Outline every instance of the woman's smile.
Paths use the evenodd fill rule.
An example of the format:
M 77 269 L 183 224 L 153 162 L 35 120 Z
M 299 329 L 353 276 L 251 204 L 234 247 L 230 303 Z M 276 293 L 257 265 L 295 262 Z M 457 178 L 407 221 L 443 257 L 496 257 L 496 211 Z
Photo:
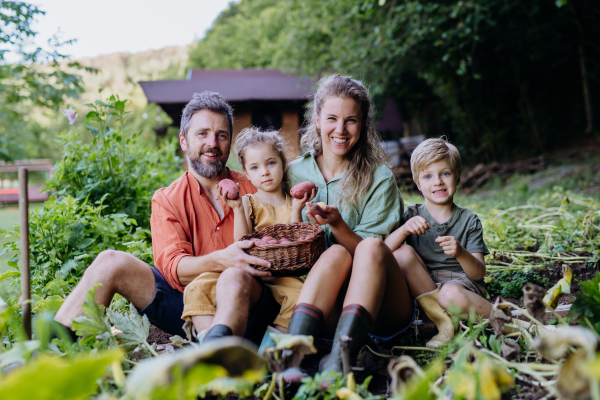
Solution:
M 328 97 L 324 102 L 320 112 L 316 119 L 320 131 L 323 148 L 323 153 L 330 153 L 335 156 L 345 158 L 360 138 L 362 115 L 359 103 L 351 98 Z

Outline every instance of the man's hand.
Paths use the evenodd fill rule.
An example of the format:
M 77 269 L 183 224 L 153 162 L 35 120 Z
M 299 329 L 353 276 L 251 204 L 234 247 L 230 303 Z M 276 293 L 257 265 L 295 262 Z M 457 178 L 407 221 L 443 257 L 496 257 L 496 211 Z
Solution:
M 337 207 L 328 205 L 321 207 L 326 214 L 326 217 L 324 218 L 317 215 L 313 215 L 307 207 L 305 213 L 310 221 L 315 224 L 321 225 L 325 225 L 329 224 L 331 228 L 334 227 L 340 223 L 340 222 L 344 222 L 342 217 Z
M 255 246 L 253 242 L 249 240 L 236 242 L 224 249 L 213 253 L 215 258 L 215 260 L 221 271 L 223 271 L 228 268 L 240 268 L 244 270 L 252 276 L 260 277 L 271 276 L 270 272 L 260 271 L 251 266 L 251 264 L 266 267 L 270 267 L 270 263 L 263 259 L 249 255 L 242 250 Z
M 449 236 L 438 236 L 435 240 L 442 248 L 445 254 L 455 258 L 457 258 L 461 255 L 464 248 L 462 247 L 455 237 Z
M 431 227 L 423 217 L 419 216 L 414 217 L 409 219 L 401 228 L 406 235 L 416 234 L 420 236 L 425 234 Z
M 224 190 L 222 189 L 224 188 L 219 187 L 218 190 L 218 194 L 219 198 L 223 203 L 233 209 L 242 208 L 243 208 L 242 198 L 241 194 L 236 200 L 231 200 L 227 198 L 228 191 Z M 238 187 L 239 189 L 239 183 L 235 183 Z

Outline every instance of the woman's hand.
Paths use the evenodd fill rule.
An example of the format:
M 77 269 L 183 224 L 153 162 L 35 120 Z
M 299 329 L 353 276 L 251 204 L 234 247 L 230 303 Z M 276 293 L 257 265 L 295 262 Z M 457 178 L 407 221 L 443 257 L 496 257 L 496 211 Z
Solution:
M 234 200 L 231 200 L 227 198 L 228 191 L 224 190 L 220 187 L 218 189 L 218 194 L 219 198 L 223 203 L 224 204 L 235 210 L 235 209 L 239 209 L 243 208 L 242 197 L 243 196 L 238 196 L 238 198 Z M 239 189 L 239 185 L 237 182 L 236 184 Z
M 328 205 L 323 206 L 325 207 L 321 207 L 325 213 L 325 218 L 318 215 L 314 215 L 310 212 L 308 207 L 305 213 L 310 221 L 315 224 L 321 225 L 325 225 L 329 224 L 331 228 L 335 229 L 341 223 L 345 223 L 337 207 Z

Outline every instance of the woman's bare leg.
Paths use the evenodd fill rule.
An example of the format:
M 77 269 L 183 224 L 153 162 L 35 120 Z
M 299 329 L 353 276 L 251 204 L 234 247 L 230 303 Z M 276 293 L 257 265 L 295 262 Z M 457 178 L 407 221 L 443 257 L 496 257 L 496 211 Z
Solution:
M 335 306 L 337 297 L 350 272 L 352 262 L 352 258 L 347 250 L 343 247 L 339 245 L 333 245 L 322 254 L 309 273 L 303 286 L 297 301 L 297 304 L 305 303 L 313 305 L 322 311 L 326 320 Z
M 366 238 L 358 245 L 353 262 L 352 272 L 348 289 L 344 302 L 344 306 L 352 304 L 359 304 L 367 310 L 375 320 L 371 332 L 379 334 L 390 334 L 404 326 L 411 321 L 413 313 L 413 302 L 405 279 L 390 249 L 382 240 L 374 238 Z

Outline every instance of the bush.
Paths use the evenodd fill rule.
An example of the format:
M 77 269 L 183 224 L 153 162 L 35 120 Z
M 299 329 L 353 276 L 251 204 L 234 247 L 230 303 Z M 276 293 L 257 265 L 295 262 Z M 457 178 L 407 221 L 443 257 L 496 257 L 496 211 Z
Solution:
M 174 141 L 159 149 L 140 146 L 136 139 L 141 133 L 133 134 L 128 139 L 124 129 L 124 120 L 130 113 L 124 110 L 127 100 L 121 101 L 118 97 L 112 96 L 106 101 L 97 100 L 94 104 L 87 104 L 94 109 L 85 116 L 84 123 L 91 136 L 91 142 L 83 138 L 81 134 L 74 132 L 63 133 L 59 139 L 64 149 L 64 155 L 56 167 L 54 176 L 45 184 L 55 197 L 71 196 L 88 204 L 97 204 L 102 198 L 105 206 L 102 210 L 102 214 L 122 213 L 135 220 L 140 227 L 149 228 L 149 220 L 151 212 L 151 197 L 156 189 L 167 186 L 182 173 L 179 168 L 182 160 L 176 156 L 176 142 Z
M 77 132 L 62 133 L 60 140 L 65 150 L 62 158 L 55 168 L 55 176 L 45 184 L 53 196 L 42 207 L 30 213 L 30 250 L 31 286 L 34 311 L 56 310 L 80 279 L 83 273 L 100 252 L 107 250 L 123 250 L 152 265 L 153 259 L 149 226 L 151 210 L 151 197 L 156 189 L 169 185 L 182 172 L 178 169 L 182 159 L 176 156 L 174 142 L 161 149 L 140 146 L 136 141 L 139 133 L 126 137 L 123 121 L 129 113 L 125 108 L 126 100 L 122 101 L 112 95 L 106 102 L 98 101 L 89 105 L 94 110 L 87 114 L 84 123 L 91 136 L 91 140 L 86 140 Z M 15 226 L 5 233 L 16 240 L 3 245 L 0 254 L 8 252 L 16 254 L 8 264 L 18 271 L 19 250 L 18 245 L 19 227 Z M 19 272 L 13 270 L 0 275 L 0 281 L 14 277 L 13 286 L 19 286 Z M 3 293 L 4 300 L 11 305 L 17 303 L 17 290 Z
M 516 271 L 501 271 L 490 274 L 486 279 L 487 289 L 490 294 L 497 294 L 503 297 L 522 300 L 523 296 L 523 287 L 527 284 L 533 283 L 547 288 L 552 284 L 545 278 L 532 271 Z

